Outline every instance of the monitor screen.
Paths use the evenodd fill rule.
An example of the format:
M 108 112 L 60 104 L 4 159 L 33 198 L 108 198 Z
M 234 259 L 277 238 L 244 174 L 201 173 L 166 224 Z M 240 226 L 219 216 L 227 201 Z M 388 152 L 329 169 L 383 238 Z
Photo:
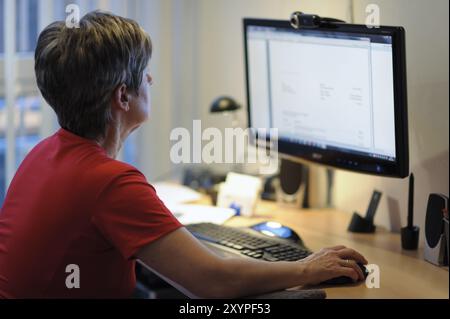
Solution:
M 247 72 L 247 90 L 250 126 L 254 128 L 278 128 L 279 152 L 289 156 L 362 172 L 401 177 L 408 175 L 407 158 L 406 91 L 404 70 L 394 67 L 402 58 L 395 55 L 402 47 L 398 34 L 402 29 L 391 28 L 374 30 L 364 26 L 350 25 L 333 28 L 303 29 L 297 30 L 290 27 L 289 23 L 281 21 L 245 19 L 245 41 Z

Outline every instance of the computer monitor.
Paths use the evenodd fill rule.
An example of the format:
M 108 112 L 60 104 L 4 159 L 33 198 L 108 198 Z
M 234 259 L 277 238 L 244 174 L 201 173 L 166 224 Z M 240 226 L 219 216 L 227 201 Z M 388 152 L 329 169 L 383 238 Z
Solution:
M 404 30 L 400 27 L 369 28 L 364 25 L 341 24 L 313 29 L 293 29 L 288 21 L 249 19 L 244 19 L 244 30 L 249 128 L 278 128 L 278 152 L 286 159 L 309 161 L 352 171 L 392 177 L 406 177 L 409 173 L 406 76 Z M 268 139 L 266 135 L 257 138 Z

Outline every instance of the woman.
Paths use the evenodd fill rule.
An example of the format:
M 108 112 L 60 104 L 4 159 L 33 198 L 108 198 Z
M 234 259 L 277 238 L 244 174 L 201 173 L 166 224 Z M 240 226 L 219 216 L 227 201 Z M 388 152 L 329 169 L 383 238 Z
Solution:
M 195 239 L 175 218 L 159 199 L 154 189 L 136 168 L 114 159 L 127 136 L 147 119 L 149 114 L 151 76 L 146 71 L 152 50 L 150 38 L 134 21 L 106 13 L 96 12 L 86 15 L 80 22 L 80 28 L 69 28 L 62 22 L 54 22 L 40 34 L 35 54 L 35 72 L 39 89 L 50 106 L 54 109 L 61 127 L 57 133 L 38 144 L 23 161 L 10 186 L 0 214 L 0 298 L 122 298 L 130 296 L 135 286 L 134 264 L 137 258 L 192 297 L 237 297 L 272 291 L 299 285 L 314 284 L 339 276 L 351 277 L 355 281 L 363 279 L 363 274 L 355 262 L 366 263 L 365 258 L 355 251 L 341 246 L 325 249 L 299 262 L 283 262 L 271 263 L 255 260 L 218 257 Z M 68 280 L 76 269 L 79 281 Z

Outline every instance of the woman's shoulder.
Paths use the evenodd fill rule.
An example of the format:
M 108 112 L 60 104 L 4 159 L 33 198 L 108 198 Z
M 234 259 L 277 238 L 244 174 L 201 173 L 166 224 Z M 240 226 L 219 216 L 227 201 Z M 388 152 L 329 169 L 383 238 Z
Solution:
M 129 164 L 116 160 L 108 158 L 97 162 L 96 164 L 90 167 L 79 175 L 75 184 L 82 187 L 84 193 L 88 193 L 92 196 L 96 197 L 108 190 L 109 194 L 112 190 L 129 189 L 128 185 L 140 185 L 147 184 L 147 180 L 143 174 L 135 167 Z
M 113 176 L 118 177 L 116 176 L 131 175 L 136 175 L 143 176 L 139 169 L 130 164 L 114 159 L 109 158 L 105 158 L 102 162 L 98 163 L 93 171 L 97 172 L 99 174 L 109 176 Z

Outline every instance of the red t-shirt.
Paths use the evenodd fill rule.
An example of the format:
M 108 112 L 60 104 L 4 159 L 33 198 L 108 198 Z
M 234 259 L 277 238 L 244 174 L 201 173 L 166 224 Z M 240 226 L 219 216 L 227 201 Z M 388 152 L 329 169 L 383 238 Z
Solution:
M 23 161 L 10 186 L 0 213 L 0 298 L 129 298 L 135 286 L 135 255 L 139 249 L 149 243 L 182 226 L 157 196 L 155 190 L 136 168 L 108 157 L 103 149 L 93 142 L 61 129 L 57 133 L 38 144 Z M 66 267 L 72 264 L 78 265 L 80 288 L 67 289 L 66 278 L 76 273 L 71 270 L 66 273 Z

